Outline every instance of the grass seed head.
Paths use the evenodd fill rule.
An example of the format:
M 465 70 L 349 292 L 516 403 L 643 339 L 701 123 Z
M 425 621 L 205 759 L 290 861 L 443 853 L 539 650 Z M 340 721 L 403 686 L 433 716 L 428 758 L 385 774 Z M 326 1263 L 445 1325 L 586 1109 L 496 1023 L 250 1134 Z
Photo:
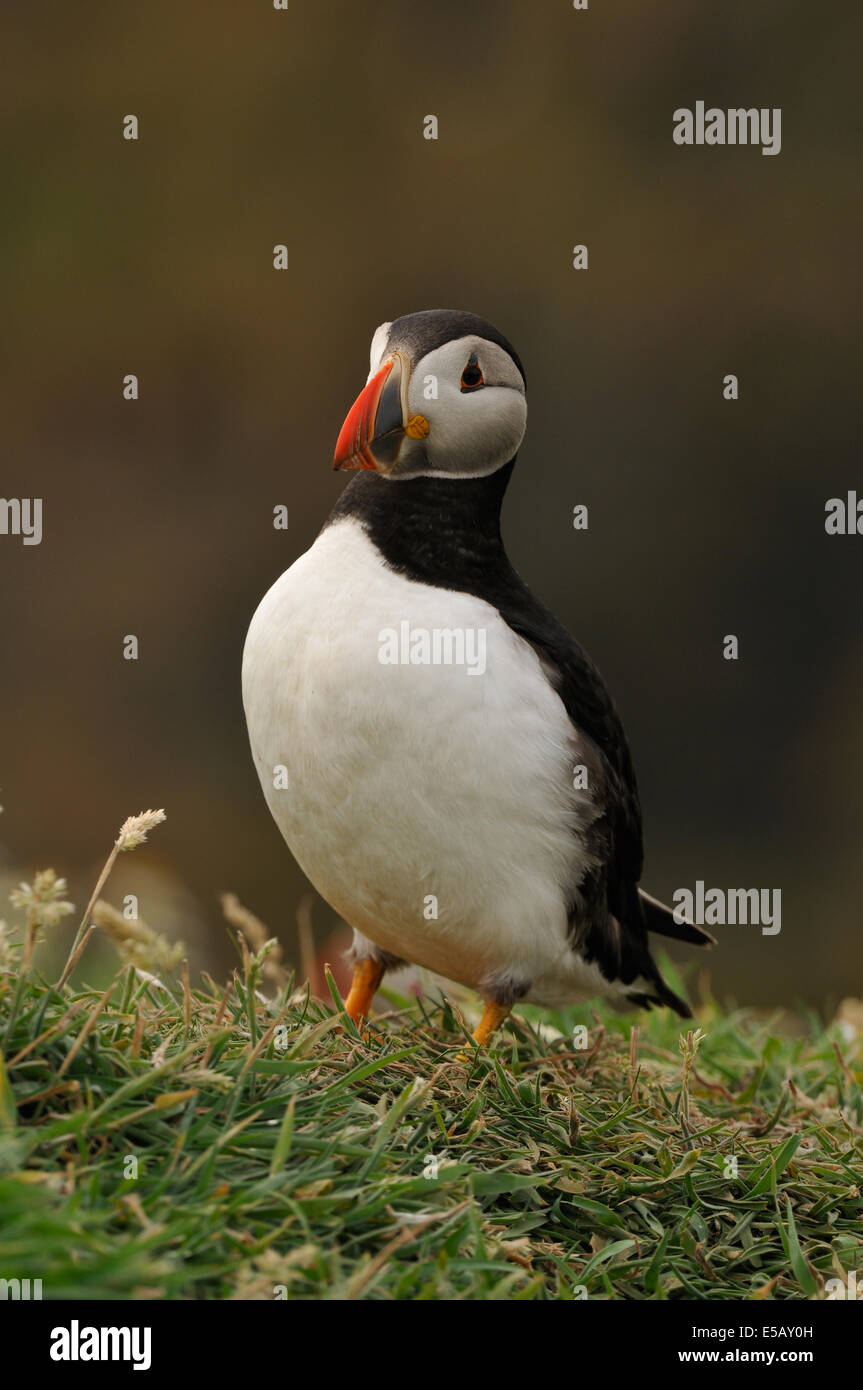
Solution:
M 158 810 L 149 810 L 128 818 L 121 827 L 116 843 L 118 849 L 122 852 L 131 850 L 145 842 L 150 831 L 166 820 L 165 810 Z
M 185 945 L 181 942 L 173 943 L 150 927 L 140 919 L 127 919 L 110 904 L 103 900 L 98 900 L 92 909 L 92 921 L 109 936 L 123 960 L 141 970 L 149 972 L 168 972 L 174 969 L 185 954 Z
M 10 902 L 17 908 L 26 912 L 34 928 L 52 928 L 74 910 L 74 905 L 63 898 L 67 890 L 66 878 L 58 877 L 53 869 L 44 869 L 35 875 L 32 884 L 23 882 L 10 895 Z

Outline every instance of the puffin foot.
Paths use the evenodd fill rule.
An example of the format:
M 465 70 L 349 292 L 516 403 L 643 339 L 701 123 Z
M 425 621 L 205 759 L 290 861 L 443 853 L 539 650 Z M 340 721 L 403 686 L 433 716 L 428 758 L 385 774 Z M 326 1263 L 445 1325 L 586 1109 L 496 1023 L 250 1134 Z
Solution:
M 484 1003 L 484 1010 L 481 1020 L 472 1034 L 473 1041 L 480 1047 L 486 1046 L 497 1029 L 509 1015 L 512 1009 L 512 1004 L 503 1004 L 487 999 Z M 470 1060 L 470 1055 L 464 1050 L 460 1050 L 455 1059 L 460 1062 L 466 1062 Z
M 374 996 L 378 989 L 384 974 L 385 967 L 383 963 L 368 958 L 355 962 L 352 983 L 345 1005 L 346 1012 L 354 1023 L 358 1024 L 360 1019 L 368 1017 Z
M 484 1011 L 480 1022 L 472 1035 L 475 1042 L 480 1046 L 485 1046 L 499 1027 L 512 1011 L 512 1004 L 503 1004 L 487 999 L 484 1003 Z

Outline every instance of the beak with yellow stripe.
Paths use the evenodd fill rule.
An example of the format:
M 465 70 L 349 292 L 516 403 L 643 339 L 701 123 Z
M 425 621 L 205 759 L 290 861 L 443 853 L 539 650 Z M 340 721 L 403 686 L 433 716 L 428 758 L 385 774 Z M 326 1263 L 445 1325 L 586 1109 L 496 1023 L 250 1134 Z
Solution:
M 403 354 L 397 351 L 392 353 L 378 370 L 374 372 L 348 413 L 339 435 L 334 456 L 334 469 L 369 469 L 386 474 L 393 472 L 398 464 L 406 440 L 424 440 L 429 434 L 429 421 L 420 413 L 412 413 L 407 400 L 411 366 Z

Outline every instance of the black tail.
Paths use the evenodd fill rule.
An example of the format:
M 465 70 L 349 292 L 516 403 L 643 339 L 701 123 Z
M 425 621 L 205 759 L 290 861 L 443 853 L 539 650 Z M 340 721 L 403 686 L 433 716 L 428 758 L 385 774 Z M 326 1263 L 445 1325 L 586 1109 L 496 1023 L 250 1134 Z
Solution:
M 647 894 L 642 889 L 638 889 L 646 927 L 648 931 L 670 938 L 680 940 L 701 947 L 709 947 L 715 944 L 715 938 L 698 925 L 677 921 L 673 910 Z
M 675 993 L 661 977 L 657 971 L 653 984 L 656 992 L 653 996 L 642 992 L 629 994 L 628 998 L 635 1004 L 648 1010 L 659 1005 L 664 1005 L 672 1008 L 683 1018 L 692 1018 L 692 1010 L 688 1003 Z

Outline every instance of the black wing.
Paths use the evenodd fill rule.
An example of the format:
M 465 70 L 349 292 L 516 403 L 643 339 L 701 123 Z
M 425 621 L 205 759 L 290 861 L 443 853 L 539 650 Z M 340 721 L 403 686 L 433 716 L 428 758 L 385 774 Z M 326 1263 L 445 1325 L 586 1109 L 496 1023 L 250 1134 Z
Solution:
M 601 675 L 585 651 L 512 570 L 506 585 L 496 587 L 494 602 L 508 626 L 535 649 L 561 699 L 578 736 L 591 740 L 601 769 L 601 786 L 596 790 L 599 815 L 589 833 L 600 863 L 579 886 L 569 907 L 570 937 L 585 959 L 595 961 L 607 979 L 627 984 L 639 978 L 650 982 L 653 990 L 632 992 L 632 1002 L 647 1006 L 656 1002 L 668 1004 L 684 1016 L 692 1016 L 687 1004 L 668 988 L 650 954 L 643 898 L 637 886 L 643 869 L 642 816 L 633 762 L 621 720 Z

